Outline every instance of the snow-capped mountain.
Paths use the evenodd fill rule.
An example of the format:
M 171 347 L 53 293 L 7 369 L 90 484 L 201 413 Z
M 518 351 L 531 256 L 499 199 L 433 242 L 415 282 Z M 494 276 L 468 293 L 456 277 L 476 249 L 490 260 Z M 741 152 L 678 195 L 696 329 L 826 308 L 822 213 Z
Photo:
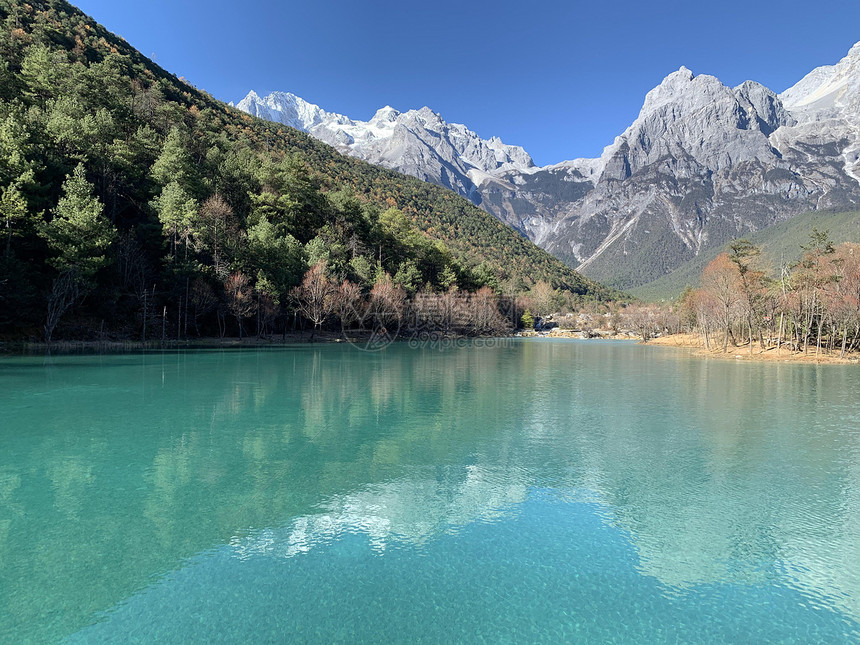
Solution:
M 528 235 L 532 240 L 591 277 L 627 288 L 650 282 L 708 248 L 719 247 L 731 239 L 805 212 L 822 209 L 857 209 L 860 204 L 860 42 L 836 65 L 818 68 L 780 95 L 751 80 L 731 89 L 710 75 L 695 75 L 683 66 L 647 94 L 638 118 L 596 159 L 580 159 L 522 173 L 506 173 L 482 192 L 482 207 Z
M 751 80 L 731 89 L 712 76 L 695 74 L 683 66 L 647 94 L 638 118 L 595 159 L 576 159 L 537 169 L 523 148 L 503 144 L 499 139 L 482 140 L 463 125 L 447 123 L 428 108 L 401 113 L 387 106 L 366 123 L 325 111 L 291 94 L 276 93 L 262 99 L 252 92 L 237 106 L 247 112 L 301 129 L 347 153 L 452 188 L 587 275 L 627 289 L 654 280 L 706 249 L 722 245 L 731 239 L 807 211 L 822 209 L 855 209 L 860 207 L 860 42 L 838 64 L 817 68 L 780 95 Z
M 258 117 L 285 124 L 306 132 L 346 153 L 453 189 L 467 196 L 474 196 L 478 186 L 489 177 L 511 170 L 522 171 L 535 167 L 532 159 L 521 147 L 507 145 L 495 137 L 485 141 L 462 124 L 448 123 L 427 107 L 402 113 L 387 105 L 377 111 L 369 121 L 354 120 L 342 115 L 328 112 L 290 93 L 275 92 L 261 99 L 253 90 L 236 107 Z
M 817 138 L 829 138 L 834 141 L 847 141 L 842 151 L 846 174 L 860 182 L 860 41 L 852 47 L 847 56 L 835 65 L 818 67 L 779 96 L 784 106 L 794 115 L 798 122 L 797 132 L 788 130 L 784 133 L 787 139 L 795 138 L 813 140 Z

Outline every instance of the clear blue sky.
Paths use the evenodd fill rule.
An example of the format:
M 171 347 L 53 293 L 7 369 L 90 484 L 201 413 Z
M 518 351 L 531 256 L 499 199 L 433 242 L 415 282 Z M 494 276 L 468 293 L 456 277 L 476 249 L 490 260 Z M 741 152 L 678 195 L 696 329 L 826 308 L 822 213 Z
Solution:
M 76 5 L 170 71 L 225 101 L 239 100 L 252 88 L 262 95 L 275 90 L 290 91 L 328 110 L 367 120 L 383 104 L 402 110 L 428 105 L 450 122 L 464 123 L 483 137 L 498 136 L 507 143 L 522 145 L 542 165 L 582 156 L 595 156 L 636 118 L 646 92 L 683 64 L 698 73 L 712 74 L 731 86 L 752 78 L 779 93 L 816 66 L 836 63 L 860 37 L 860 3 L 856 0 L 725 0 L 714 2 L 663 0 L 570 1 L 442 0 L 417 3 L 389 0 L 345 0 L 232 2 L 227 0 L 79 0 Z

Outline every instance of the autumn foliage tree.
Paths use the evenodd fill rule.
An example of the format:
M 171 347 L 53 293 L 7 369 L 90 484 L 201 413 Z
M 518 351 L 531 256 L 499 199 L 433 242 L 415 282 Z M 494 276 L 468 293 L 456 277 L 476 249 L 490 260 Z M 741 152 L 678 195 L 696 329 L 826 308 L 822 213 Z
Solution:
M 224 290 L 226 298 L 228 310 L 236 320 L 239 331 L 239 337 L 242 338 L 243 334 L 243 319 L 252 315 L 255 307 L 253 289 L 247 276 L 240 271 L 232 274 L 228 277 L 224 284 Z
M 736 265 L 732 262 L 727 253 L 722 253 L 706 266 L 701 279 L 702 289 L 706 298 L 712 305 L 715 316 L 723 330 L 723 353 L 727 352 L 728 343 L 730 338 L 734 341 L 732 334 L 732 326 L 737 314 L 741 291 L 741 286 Z
M 337 308 L 337 287 L 327 275 L 327 269 L 325 261 L 320 261 L 307 271 L 300 285 L 293 290 L 292 294 L 298 309 L 304 317 L 313 324 L 312 340 L 316 332 Z
M 722 350 L 726 353 L 729 341 L 736 345 L 740 339 L 745 340 L 751 353 L 756 337 L 762 352 L 774 347 L 779 354 L 785 346 L 794 351 L 819 354 L 824 351 L 834 351 L 837 346 L 842 357 L 860 344 L 860 246 L 848 242 L 834 247 L 827 234 L 813 229 L 809 243 L 803 246 L 801 259 L 793 264 L 780 267 L 778 276 L 770 277 L 761 259 L 761 249 L 744 240 L 735 241 L 706 267 L 701 277 L 701 289 L 685 295 L 685 312 L 694 312 L 696 324 L 701 332 L 706 347 L 710 347 L 712 333 L 717 329 L 722 332 Z

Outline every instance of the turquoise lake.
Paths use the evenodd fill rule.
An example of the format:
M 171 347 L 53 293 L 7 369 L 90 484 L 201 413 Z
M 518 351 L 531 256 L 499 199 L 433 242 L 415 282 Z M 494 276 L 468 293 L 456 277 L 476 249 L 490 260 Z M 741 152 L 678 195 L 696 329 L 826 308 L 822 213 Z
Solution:
M 300 345 L 268 349 L 0 358 L 0 640 L 4 643 L 279 643 L 285 642 L 432 643 L 860 643 L 860 367 L 706 361 L 672 349 L 599 341 L 504 340 L 442 349 L 395 344 L 380 352 L 364 352 L 346 344 Z

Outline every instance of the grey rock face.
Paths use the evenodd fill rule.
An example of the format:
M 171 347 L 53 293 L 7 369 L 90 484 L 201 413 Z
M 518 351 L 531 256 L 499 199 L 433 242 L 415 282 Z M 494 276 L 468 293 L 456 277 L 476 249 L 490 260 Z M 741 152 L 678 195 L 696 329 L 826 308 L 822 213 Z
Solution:
M 670 75 L 646 97 L 638 118 L 595 160 L 579 160 L 533 171 L 523 182 L 509 173 L 505 177 L 517 190 L 507 192 L 498 185 L 482 205 L 535 240 L 540 245 L 591 277 L 622 287 L 632 287 L 654 280 L 703 250 L 803 212 L 820 209 L 855 209 L 860 205 L 860 43 L 837 65 L 817 69 L 780 96 L 750 80 L 733 89 L 707 75 L 696 76 L 684 67 Z M 579 180 L 580 194 L 571 193 L 571 183 Z M 587 167 L 591 174 L 576 171 Z
M 819 209 L 854 209 L 860 207 L 860 42 L 836 65 L 817 68 L 780 96 L 753 80 L 730 89 L 713 76 L 698 75 L 683 66 L 646 95 L 639 117 L 595 159 L 577 159 L 537 169 L 524 149 L 506 145 L 497 139 L 483 140 L 460 124 L 449 124 L 428 108 L 401 113 L 387 106 L 366 123 L 325 111 L 290 94 L 274 94 L 262 99 L 252 92 L 238 106 L 245 111 L 302 129 L 343 151 L 456 190 L 585 274 L 625 289 L 656 279 L 706 249 L 798 214 Z
M 380 109 L 368 122 L 353 120 L 343 115 L 328 112 L 290 93 L 275 92 L 263 98 L 251 91 L 237 106 L 250 114 L 300 129 L 348 154 L 448 187 L 479 202 L 478 186 L 496 175 L 511 170 L 526 170 L 535 166 L 532 159 L 521 147 L 507 145 L 495 137 L 485 141 L 461 124 L 449 124 L 428 107 L 402 113 L 388 106 Z

